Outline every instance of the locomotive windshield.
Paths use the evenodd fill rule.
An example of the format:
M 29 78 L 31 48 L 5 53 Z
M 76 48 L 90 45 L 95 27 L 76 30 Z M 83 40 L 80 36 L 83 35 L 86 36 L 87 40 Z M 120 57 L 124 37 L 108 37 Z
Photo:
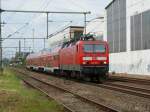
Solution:
M 105 45 L 99 44 L 85 44 L 84 47 L 84 51 L 87 52 L 97 52 L 104 53 L 106 50 Z
M 87 52 L 93 52 L 93 45 L 86 44 L 88 45 L 84 45 L 84 51 Z
M 103 45 L 94 45 L 94 52 L 105 52 L 105 46 Z

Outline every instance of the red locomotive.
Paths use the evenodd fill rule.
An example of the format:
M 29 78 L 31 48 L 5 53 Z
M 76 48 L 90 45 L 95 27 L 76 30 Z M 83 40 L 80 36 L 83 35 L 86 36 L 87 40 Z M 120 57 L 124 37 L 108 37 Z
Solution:
M 39 53 L 34 54 L 30 54 L 27 58 L 27 67 L 31 69 L 35 69 L 41 71 L 51 72 L 59 74 L 65 74 L 69 76 L 76 76 L 85 78 L 86 77 L 90 77 L 91 79 L 95 78 L 99 80 L 100 77 L 106 76 L 109 70 L 109 50 L 107 42 L 93 39 L 93 36 L 83 36 L 85 37 L 81 37 L 78 41 L 73 40 L 68 42 L 63 43 L 63 45 L 60 45 L 56 47 L 56 49 L 45 51 L 43 51 Z

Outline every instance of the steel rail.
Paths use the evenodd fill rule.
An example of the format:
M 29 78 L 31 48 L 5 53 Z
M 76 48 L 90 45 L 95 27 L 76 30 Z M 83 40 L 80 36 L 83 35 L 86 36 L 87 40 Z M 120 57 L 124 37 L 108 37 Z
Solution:
M 50 95 L 40 88 L 35 86 L 35 85 L 32 84 L 28 81 L 22 78 L 23 81 L 30 86 L 40 91 L 46 95 L 47 97 L 52 99 L 56 101 L 57 101 L 57 100 L 50 96 Z M 56 103 L 58 103 L 64 107 L 64 109 L 68 111 L 69 112 L 76 112 L 74 111 L 67 106 L 62 103 L 58 102 Z
M 92 85 L 92 86 L 101 87 L 105 89 L 108 89 L 120 92 L 133 95 L 136 96 L 142 97 L 150 99 L 150 90 L 141 88 L 134 87 L 132 86 L 118 85 L 110 83 L 102 84 L 98 84 L 86 82 L 85 84 Z M 37 80 L 39 80 L 38 78 Z
M 120 88 L 118 84 L 118 86 L 109 84 L 110 85 L 106 84 L 100 84 L 95 86 L 100 87 L 102 87 L 103 88 L 112 90 L 124 93 L 130 94 L 136 96 L 138 96 L 150 99 L 150 93 L 146 93 L 142 91 L 139 91 L 139 88 L 127 87 L 128 86 L 124 87 L 126 86 L 121 87 L 120 85 Z M 137 90 L 138 88 L 138 92 Z M 149 91 L 148 89 L 147 91 Z
M 146 89 L 139 87 L 131 86 L 123 84 L 120 84 L 116 83 L 118 84 L 111 83 L 107 83 L 105 84 L 110 85 L 123 88 L 129 89 L 142 92 L 147 93 L 149 93 L 150 95 L 150 89 Z
M 54 100 L 59 104 L 63 106 L 66 111 L 64 112 L 68 111 L 66 112 L 76 112 L 74 111 L 70 108 L 62 103 L 58 102 L 57 101 L 56 99 L 51 96 L 46 92 L 39 87 L 38 87 L 33 84 L 32 84 L 28 81 L 21 77 L 21 78 L 23 81 L 24 82 L 28 85 L 40 91 L 46 95 L 49 99 L 53 99 Z M 13 70 L 14 70 L 22 74 L 27 75 L 23 72 L 19 71 L 18 70 L 13 68 Z
M 146 79 L 132 78 L 126 77 L 114 76 L 110 76 L 109 80 L 114 80 L 128 82 L 132 82 L 138 84 L 150 85 L 150 80 Z
M 29 77 L 40 82 L 49 86 L 51 86 L 58 89 L 62 90 L 62 91 L 70 93 L 79 98 L 92 104 L 99 106 L 103 111 L 110 112 L 119 112 L 119 110 L 113 109 L 113 108 L 106 105 L 99 103 L 101 102 L 97 102 L 93 100 L 92 100 L 80 95 L 68 90 L 64 88 L 62 88 L 56 85 L 46 82 L 43 80 L 33 76 L 28 75 Z M 19 72 L 25 75 L 27 75 L 27 73 L 22 72 L 24 71 L 20 71 L 16 70 Z

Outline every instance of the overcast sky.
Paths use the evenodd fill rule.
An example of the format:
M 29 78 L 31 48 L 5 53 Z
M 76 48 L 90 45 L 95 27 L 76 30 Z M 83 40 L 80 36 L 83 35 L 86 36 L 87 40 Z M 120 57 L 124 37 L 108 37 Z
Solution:
M 2 9 L 19 10 L 30 10 L 59 11 L 89 11 L 92 13 L 87 17 L 89 20 L 96 17 L 101 16 L 104 14 L 104 10 L 105 6 L 112 0 L 1 0 L 2 2 Z M 2 22 L 4 22 L 7 24 L 2 25 L 2 34 L 3 38 L 5 38 L 10 35 L 13 34 L 13 35 L 9 38 L 21 37 L 22 38 L 32 38 L 33 36 L 33 28 L 35 31 L 35 38 L 42 38 L 46 37 L 46 15 L 44 14 L 34 14 L 14 13 L 3 13 L 2 16 Z M 64 14 L 66 15 L 54 14 L 49 14 L 49 20 L 57 21 L 59 22 L 50 22 L 49 25 L 49 34 L 50 34 L 63 28 L 66 26 L 73 25 L 83 25 L 83 15 L 70 15 Z M 19 40 L 6 40 L 4 41 L 3 42 L 3 46 L 6 47 L 18 47 L 18 44 Z M 10 57 L 14 54 L 16 50 L 14 49 L 5 49 L 3 50 L 4 56 L 2 57 Z M 43 40 L 36 40 L 35 43 L 35 49 L 33 50 L 37 51 L 43 49 Z M 25 46 L 27 47 L 31 47 L 32 50 L 32 40 L 26 40 L 25 42 Z M 22 47 L 24 47 L 24 40 L 22 40 L 21 43 Z M 15 32 L 19 29 L 21 30 L 17 31 L 19 32 L 14 34 L 14 32 Z M 74 21 L 72 23 L 68 22 L 70 21 Z M 30 23 L 27 26 L 26 23 Z M 27 51 L 28 51 L 28 49 L 24 49 Z M 62 22 L 62 21 L 66 21 L 67 22 Z

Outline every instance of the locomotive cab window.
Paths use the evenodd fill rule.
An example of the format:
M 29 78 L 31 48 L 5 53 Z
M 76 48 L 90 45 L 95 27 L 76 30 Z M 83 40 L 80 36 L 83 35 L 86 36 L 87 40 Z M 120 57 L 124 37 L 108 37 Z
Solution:
M 85 44 L 83 50 L 84 48 L 84 52 L 94 52 L 99 53 L 97 52 L 104 53 L 106 50 L 105 45 L 99 44 Z
M 103 45 L 94 45 L 94 52 L 99 52 L 104 53 L 106 50 L 105 46 Z
M 91 44 L 92 45 L 88 44 L 87 44 L 85 45 L 84 46 L 84 51 L 87 52 L 93 52 L 93 45 Z

